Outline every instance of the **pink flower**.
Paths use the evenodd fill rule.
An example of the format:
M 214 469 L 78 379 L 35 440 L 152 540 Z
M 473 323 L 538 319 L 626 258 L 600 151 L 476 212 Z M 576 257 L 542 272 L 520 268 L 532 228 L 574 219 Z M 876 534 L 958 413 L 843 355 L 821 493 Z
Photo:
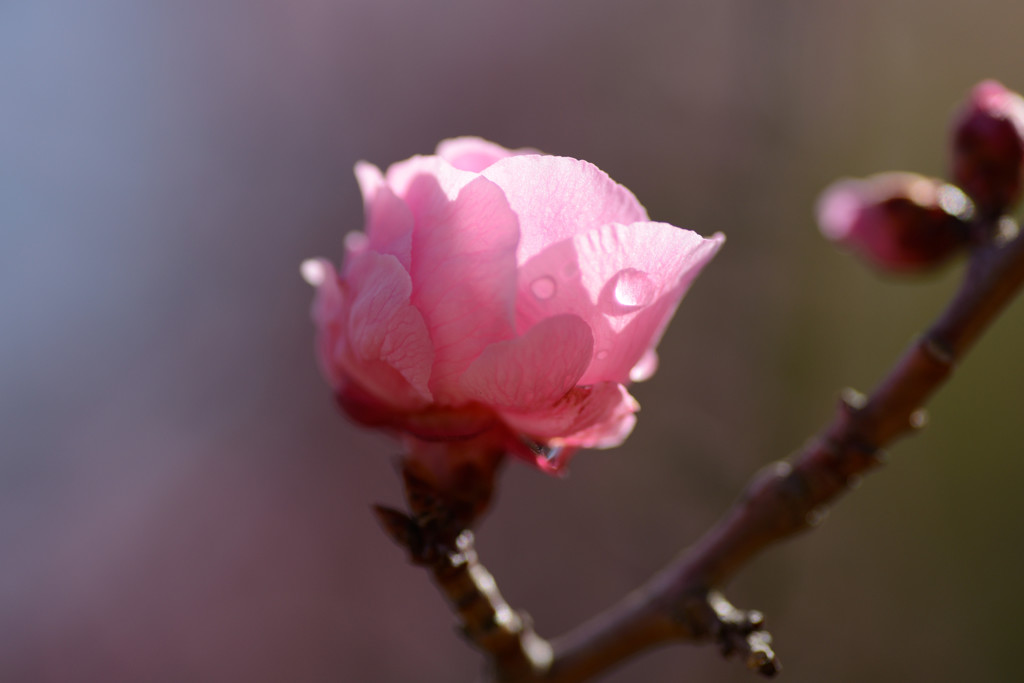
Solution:
M 587 162 L 524 150 L 509 150 L 475 137 L 440 142 L 435 156 L 418 156 L 390 166 L 385 173 L 363 161 L 355 166 L 368 217 L 365 232 L 349 233 L 340 273 L 324 260 L 305 261 L 302 273 L 318 289 L 313 309 L 320 365 L 345 411 L 360 423 L 394 429 L 425 441 L 463 440 L 481 436 L 551 472 L 561 468 L 575 448 L 618 446 L 632 430 L 638 405 L 624 386 L 649 376 L 656 367 L 655 346 L 691 282 L 724 242 L 721 235 L 706 239 L 693 232 L 651 221 L 633 194 Z

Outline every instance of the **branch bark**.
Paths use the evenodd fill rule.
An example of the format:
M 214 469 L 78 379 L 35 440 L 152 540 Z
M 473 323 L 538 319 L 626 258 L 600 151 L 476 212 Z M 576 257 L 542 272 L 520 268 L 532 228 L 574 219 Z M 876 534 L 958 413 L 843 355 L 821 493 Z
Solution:
M 843 396 L 833 420 L 790 461 L 771 464 L 755 476 L 737 502 L 712 529 L 651 580 L 609 610 L 553 642 L 555 654 L 550 669 L 538 680 L 561 683 L 582 681 L 647 648 L 667 640 L 717 640 L 724 650 L 739 649 L 750 668 L 772 676 L 778 670 L 767 634 L 760 630 L 760 614 L 747 612 L 748 631 L 731 627 L 717 591 L 757 554 L 778 541 L 817 525 L 826 509 L 862 475 L 879 464 L 882 449 L 901 436 L 925 424 L 924 404 L 946 380 L 956 365 L 1024 285 L 1024 238 L 1015 236 L 1008 241 L 995 240 L 974 249 L 961 287 L 942 315 L 907 351 L 868 397 L 849 390 Z M 746 645 L 736 646 L 737 636 L 744 636 Z
M 400 466 L 411 515 L 379 504 L 372 509 L 390 538 L 408 551 L 412 563 L 429 569 L 439 589 L 459 617 L 462 633 L 470 643 L 487 655 L 490 665 L 489 675 L 499 681 L 532 680 L 550 668 L 552 657 L 551 645 L 536 633 L 528 616 L 512 609 L 499 591 L 493 576 L 480 562 L 475 550 L 474 535 L 467 527 L 480 512 L 480 499 L 489 500 L 497 462 L 488 454 L 476 460 L 471 475 L 463 478 L 470 482 L 468 502 L 452 500 L 450 488 L 439 488 L 436 483 L 422 477 L 423 469 L 405 460 Z
M 525 616 L 512 610 L 498 592 L 492 577 L 478 562 L 470 533 L 457 524 L 426 483 L 405 471 L 406 487 L 413 516 L 378 506 L 377 515 L 394 539 L 410 551 L 413 562 L 427 566 L 463 623 L 463 630 L 472 643 L 487 654 L 492 665 L 486 679 L 510 683 L 575 683 L 591 679 L 646 649 L 672 641 L 715 641 L 726 656 L 738 655 L 750 669 L 770 677 L 781 670 L 759 612 L 736 609 L 719 591 L 756 555 L 774 543 L 816 526 L 826 511 L 857 479 L 881 463 L 882 450 L 901 436 L 925 424 L 924 404 L 949 377 L 955 366 L 1024 285 L 1024 238 L 991 238 L 973 250 L 961 287 L 939 319 L 909 348 L 869 396 L 845 390 L 832 421 L 793 458 L 768 465 L 753 478 L 740 498 L 708 532 L 655 576 L 605 612 L 550 643 L 538 636 Z M 992 235 L 991 226 L 975 225 L 977 234 Z

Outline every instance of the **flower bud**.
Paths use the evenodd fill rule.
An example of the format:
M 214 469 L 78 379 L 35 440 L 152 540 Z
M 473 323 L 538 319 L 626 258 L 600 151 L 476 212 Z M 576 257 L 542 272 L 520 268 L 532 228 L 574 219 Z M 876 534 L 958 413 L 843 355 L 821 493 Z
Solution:
M 953 180 L 973 199 L 983 217 L 995 217 L 1004 212 L 1020 200 L 1024 162 L 1024 101 L 1019 94 L 1007 89 L 994 80 L 986 80 L 974 87 L 967 101 L 955 118 L 953 126 L 952 172 Z
M 940 180 L 909 173 L 889 172 L 862 179 L 844 179 L 833 184 L 822 193 L 817 206 L 817 216 L 820 228 L 826 237 L 855 251 L 871 263 L 884 270 L 908 272 L 925 270 L 940 265 L 969 240 L 968 221 L 973 210 L 971 203 L 959 189 Z

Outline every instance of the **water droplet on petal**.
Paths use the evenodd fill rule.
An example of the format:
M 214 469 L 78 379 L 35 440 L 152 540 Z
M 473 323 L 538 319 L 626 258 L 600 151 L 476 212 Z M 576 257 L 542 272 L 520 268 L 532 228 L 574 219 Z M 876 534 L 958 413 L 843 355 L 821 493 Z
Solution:
M 540 300 L 547 300 L 552 298 L 556 292 L 557 286 L 553 278 L 549 276 L 542 276 L 535 279 L 530 285 L 530 290 L 535 297 Z
M 648 305 L 653 297 L 655 289 L 654 284 L 646 273 L 632 268 L 628 268 L 619 272 L 615 277 L 614 295 L 617 302 L 624 307 L 637 308 Z
M 658 357 L 655 351 L 648 349 L 634 367 L 630 371 L 629 376 L 631 381 L 636 382 L 644 381 L 650 378 L 658 368 Z
M 647 273 L 633 268 L 627 268 L 617 272 L 606 284 L 602 290 L 601 297 L 602 306 L 605 312 L 611 315 L 623 315 L 634 312 L 651 304 L 656 297 L 657 289 L 655 283 Z
M 606 360 L 610 355 L 608 350 L 599 350 L 596 354 L 596 360 L 601 361 Z
M 519 439 L 535 454 L 544 458 L 547 462 L 552 463 L 556 462 L 562 451 L 562 447 L 559 445 L 544 444 L 535 441 L 528 436 L 522 435 Z

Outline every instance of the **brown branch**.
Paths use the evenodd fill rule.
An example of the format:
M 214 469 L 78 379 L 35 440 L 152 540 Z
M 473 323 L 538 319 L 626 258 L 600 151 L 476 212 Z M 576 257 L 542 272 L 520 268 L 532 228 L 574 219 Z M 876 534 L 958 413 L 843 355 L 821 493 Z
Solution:
M 1024 237 L 997 241 L 978 247 L 972 255 L 962 286 L 941 317 L 911 346 L 869 397 L 847 390 L 833 420 L 789 462 L 774 463 L 755 476 L 740 499 L 711 530 L 650 581 L 614 607 L 555 641 L 552 667 L 541 677 L 526 680 L 566 683 L 584 680 L 651 646 L 670 640 L 716 640 L 726 652 L 739 651 L 749 668 L 771 675 L 778 669 L 767 632 L 760 630 L 760 614 L 733 609 L 714 589 L 724 586 L 751 558 L 773 543 L 816 525 L 827 508 L 863 474 L 879 464 L 880 449 L 924 424 L 923 404 L 941 386 L 972 345 L 1017 293 L 1024 282 Z
M 407 550 L 413 563 L 428 568 L 442 593 L 460 618 L 462 632 L 468 641 L 487 655 L 492 667 L 491 675 L 499 681 L 529 679 L 541 675 L 550 667 L 552 652 L 550 645 L 537 635 L 528 616 L 512 609 L 500 593 L 492 575 L 479 561 L 474 545 L 474 534 L 466 528 L 465 506 L 455 504 L 436 487 L 420 477 L 409 466 L 402 466 L 402 473 L 412 516 L 378 504 L 373 510 L 390 537 Z
M 974 250 L 960 289 L 940 318 L 910 347 L 869 397 L 847 389 L 832 421 L 789 462 L 777 462 L 763 469 L 716 525 L 661 572 L 616 605 L 550 644 L 538 636 L 526 616 L 512 610 L 499 593 L 493 578 L 478 561 L 471 532 L 465 530 L 488 497 L 494 463 L 486 465 L 469 501 L 455 500 L 405 467 L 403 473 L 412 515 L 378 506 L 375 513 L 391 536 L 409 551 L 413 562 L 430 568 L 437 584 L 459 616 L 468 640 L 488 655 L 492 665 L 487 680 L 521 683 L 575 683 L 588 680 L 642 651 L 670 641 L 715 641 L 726 656 L 737 655 L 748 668 L 770 677 L 780 669 L 760 612 L 736 609 L 717 591 L 764 548 L 818 524 L 827 508 L 862 475 L 879 464 L 882 448 L 925 423 L 924 403 L 945 382 L 965 353 L 1024 285 L 1024 238 L 991 239 Z M 975 233 L 990 235 L 993 231 L 978 225 Z

